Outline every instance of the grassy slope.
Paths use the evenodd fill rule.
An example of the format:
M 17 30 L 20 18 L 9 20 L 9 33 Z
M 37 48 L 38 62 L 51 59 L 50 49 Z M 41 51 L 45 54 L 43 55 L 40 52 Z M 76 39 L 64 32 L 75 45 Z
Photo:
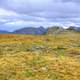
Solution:
M 66 34 L 61 34 L 56 36 L 46 35 L 42 36 L 22 35 L 9 35 L 11 34 L 0 35 L 0 80 L 80 80 L 80 33 L 71 33 L 73 34 L 68 33 Z

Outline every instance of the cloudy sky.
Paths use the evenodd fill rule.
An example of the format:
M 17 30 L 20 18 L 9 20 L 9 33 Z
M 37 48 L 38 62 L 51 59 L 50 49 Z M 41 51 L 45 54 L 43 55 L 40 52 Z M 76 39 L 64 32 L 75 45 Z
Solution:
M 18 29 L 24 27 L 37 27 L 42 26 L 46 27 L 54 25 L 58 25 L 66 27 L 72 25 L 80 26 L 80 0 L 0 0 L 0 29 L 3 30 L 7 30 L 12 31 L 16 29 Z

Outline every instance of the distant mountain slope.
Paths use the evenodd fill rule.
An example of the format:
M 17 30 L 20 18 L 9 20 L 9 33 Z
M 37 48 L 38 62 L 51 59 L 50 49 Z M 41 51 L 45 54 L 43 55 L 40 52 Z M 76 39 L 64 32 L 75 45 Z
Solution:
M 46 29 L 42 27 L 37 28 L 31 27 L 26 27 L 28 28 L 24 28 L 14 31 L 14 33 L 19 34 L 44 34 L 46 31 Z
M 65 30 L 61 27 L 55 26 L 48 28 L 46 34 L 58 34 L 64 31 Z
M 79 32 L 80 32 L 80 27 L 71 26 L 68 28 Z
M 70 26 L 69 28 L 65 29 L 62 27 L 56 26 L 52 26 L 54 27 L 49 27 L 47 30 L 46 34 L 56 34 L 54 35 L 59 34 L 67 34 L 71 33 L 80 32 L 80 27 L 78 27 Z
M 2 30 L 0 30 L 0 34 L 5 34 L 10 33 L 10 32 Z

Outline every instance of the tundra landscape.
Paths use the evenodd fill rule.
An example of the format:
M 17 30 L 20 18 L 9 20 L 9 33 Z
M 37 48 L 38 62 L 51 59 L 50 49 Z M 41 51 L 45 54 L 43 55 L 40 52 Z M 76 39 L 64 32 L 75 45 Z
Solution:
M 80 80 L 80 0 L 0 0 L 0 80 Z
M 14 34 L 0 34 L 0 80 L 80 80 L 80 32 L 77 32 L 73 30 L 69 30 L 69 29 L 58 34 L 52 34 L 51 30 L 53 29 L 52 29 L 47 31 L 49 32 L 44 35 L 38 35 Z

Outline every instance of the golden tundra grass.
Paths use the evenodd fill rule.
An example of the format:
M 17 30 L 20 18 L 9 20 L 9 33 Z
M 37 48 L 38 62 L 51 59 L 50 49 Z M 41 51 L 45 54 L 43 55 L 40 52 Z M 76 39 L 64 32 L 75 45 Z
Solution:
M 0 80 L 80 80 L 80 33 L 73 33 L 71 34 L 62 34 L 54 36 L 48 35 L 44 35 L 42 36 L 38 35 L 34 36 L 30 35 L 18 35 L 8 34 L 0 35 Z

